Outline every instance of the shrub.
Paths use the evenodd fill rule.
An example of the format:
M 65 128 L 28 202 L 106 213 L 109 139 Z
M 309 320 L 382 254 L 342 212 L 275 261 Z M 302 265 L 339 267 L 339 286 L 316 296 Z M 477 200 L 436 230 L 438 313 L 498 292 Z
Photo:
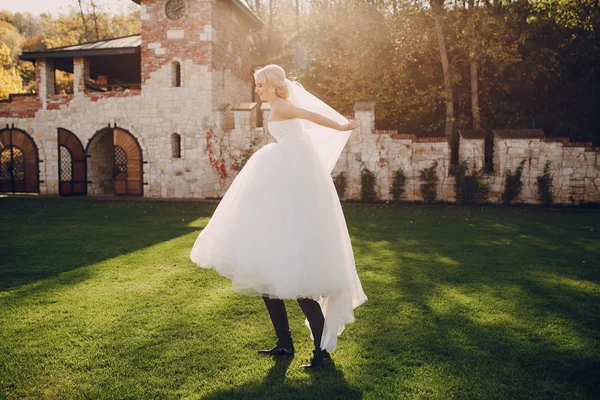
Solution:
M 419 178 L 422 183 L 420 187 L 421 192 L 423 199 L 426 203 L 431 203 L 435 202 L 437 195 L 437 185 L 439 181 L 436 170 L 438 163 L 436 160 L 431 167 L 423 169 L 419 173 Z
M 544 167 L 543 174 L 537 177 L 536 185 L 538 188 L 538 197 L 541 203 L 545 205 L 553 204 L 553 199 L 552 184 L 553 178 L 550 174 L 550 167 L 551 161 L 547 160 Z
M 390 193 L 395 201 L 398 201 L 401 196 L 405 191 L 406 176 L 405 175 L 402 168 L 400 168 L 393 174 L 393 181 L 390 189 Z
M 367 168 L 363 168 L 361 172 L 361 200 L 364 202 L 374 202 L 377 198 L 377 194 L 375 190 L 375 181 L 376 179 L 374 173 Z
M 514 199 L 518 198 L 523 186 L 521 179 L 522 174 L 524 166 L 526 160 L 522 160 L 514 174 L 509 170 L 506 171 L 505 176 L 505 188 L 501 198 L 504 204 L 510 204 Z
M 345 196 L 347 185 L 347 179 L 345 174 L 346 173 L 342 171 L 341 173 L 337 175 L 334 179 L 334 184 L 339 198 L 343 198 Z
M 481 179 L 484 173 L 483 169 L 470 175 L 465 174 L 468 169 L 467 162 L 465 161 L 453 167 L 452 172 L 455 176 L 455 181 L 456 201 L 460 203 L 465 203 L 486 202 L 489 192 L 489 185 L 482 182 Z

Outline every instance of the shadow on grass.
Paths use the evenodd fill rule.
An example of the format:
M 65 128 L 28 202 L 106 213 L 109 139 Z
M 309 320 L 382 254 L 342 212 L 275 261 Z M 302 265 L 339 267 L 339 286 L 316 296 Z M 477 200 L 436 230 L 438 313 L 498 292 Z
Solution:
M 310 377 L 310 384 L 296 385 L 286 380 L 286 372 L 292 363 L 292 358 L 276 358 L 273 366 L 262 381 L 255 381 L 247 383 L 238 388 L 226 390 L 217 391 L 201 398 L 208 400 L 251 399 L 344 399 L 352 400 L 357 399 L 362 399 L 362 394 L 348 386 L 342 373 L 332 364 L 324 368 L 305 371 Z
M 369 301 L 361 311 L 367 320 L 356 334 L 364 338 L 363 348 L 367 365 L 361 379 L 378 387 L 393 387 L 396 395 L 407 394 L 429 398 L 467 397 L 480 398 L 594 398 L 600 385 L 598 347 L 600 323 L 596 315 L 590 315 L 588 311 L 600 308 L 598 263 L 582 264 L 580 259 L 597 260 L 596 251 L 584 251 L 577 243 L 588 241 L 589 221 L 581 214 L 578 220 L 533 212 L 498 217 L 475 210 L 455 209 L 458 218 L 440 222 L 444 214 L 419 210 L 407 210 L 405 221 L 395 221 L 406 226 L 389 235 L 390 221 L 382 217 L 375 225 L 370 218 L 352 226 L 355 251 L 376 256 L 360 267 Z M 559 235 L 547 226 L 568 225 L 569 236 Z M 541 232 L 536 218 L 550 219 Z M 386 209 L 362 211 L 384 216 Z
M 2 259 L 0 270 L 0 292 L 55 276 L 144 248 L 193 232 L 198 229 L 189 226 L 190 218 L 211 217 L 215 204 L 197 203 L 176 203 L 135 201 L 42 199 L 2 198 L 0 202 L 0 252 Z M 87 273 L 83 271 L 61 281 L 62 285 L 76 283 L 87 278 Z

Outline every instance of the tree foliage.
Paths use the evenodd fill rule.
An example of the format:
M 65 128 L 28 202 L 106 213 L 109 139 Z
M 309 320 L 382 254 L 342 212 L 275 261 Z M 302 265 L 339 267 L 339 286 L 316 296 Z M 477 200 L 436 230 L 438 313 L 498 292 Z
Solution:
M 356 101 L 375 101 L 376 127 L 427 136 L 440 136 L 451 131 L 479 126 L 483 129 L 540 128 L 549 136 L 568 136 L 574 141 L 600 141 L 600 72 L 600 9 L 596 0 L 337 0 L 251 0 L 247 2 L 264 22 L 265 28 L 253 33 L 253 65 L 279 63 L 294 78 L 300 79 L 304 85 L 344 114 L 351 114 Z M 141 28 L 136 4 L 125 13 L 107 14 L 91 0 L 73 0 L 73 8 L 57 16 L 0 11 L 0 43 L 8 47 L 11 63 L 7 68 L 16 68 L 22 79 L 24 90 L 31 91 L 35 83 L 31 64 L 18 61 L 21 52 L 75 44 L 136 34 Z M 433 5 L 437 6 L 448 62 L 445 74 Z M 448 105 L 449 89 L 452 108 Z M 14 74 L 5 70 L 3 76 Z
M 124 12 L 113 14 L 107 13 L 92 0 L 74 0 L 73 5 L 67 13 L 62 13 L 55 17 L 49 14 L 42 14 L 36 17 L 30 13 L 12 13 L 8 11 L 0 11 L 0 46 L 4 46 L 9 50 L 1 49 L 3 61 L 8 56 L 10 62 L 3 62 L 0 71 L 1 86 L 0 93 L 1 98 L 6 98 L 9 93 L 33 92 L 35 88 L 35 71 L 32 63 L 19 60 L 19 56 L 24 51 L 38 51 L 46 49 L 120 37 L 140 33 L 139 11 L 134 3 Z M 56 79 L 58 92 L 72 86 L 68 81 L 73 78 L 68 74 L 58 70 Z
M 454 130 L 474 127 L 476 117 L 482 129 L 521 128 L 542 128 L 548 136 L 568 136 L 575 140 L 600 141 L 600 98 L 596 95 L 600 90 L 600 77 L 597 66 L 600 62 L 600 11 L 596 0 L 495 0 L 436 1 L 443 7 L 441 17 L 451 80 Z M 252 1 L 253 8 L 261 10 L 271 27 L 255 34 L 262 38 L 256 64 L 280 63 L 308 88 L 345 113 L 351 113 L 353 104 L 358 101 L 376 101 L 376 126 L 424 136 L 441 136 L 447 128 L 444 77 L 431 0 L 339 0 L 335 1 L 303 0 L 288 2 L 273 0 Z M 476 69 L 477 97 L 473 96 L 472 68 Z M 475 98 L 478 104 L 476 114 L 471 106 Z
M 2 43 L 0 46 L 0 100 L 6 99 L 12 93 L 14 94 L 23 92 L 22 80 L 16 68 L 12 66 L 11 54 L 10 49 L 6 44 Z

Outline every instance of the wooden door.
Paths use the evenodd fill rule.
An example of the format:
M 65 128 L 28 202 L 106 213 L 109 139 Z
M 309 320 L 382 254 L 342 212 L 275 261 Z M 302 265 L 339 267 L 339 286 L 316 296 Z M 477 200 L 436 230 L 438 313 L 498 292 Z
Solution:
M 87 178 L 86 155 L 84 148 L 80 140 L 71 132 L 65 129 L 58 128 L 58 138 L 59 160 L 58 166 L 59 178 L 59 193 L 62 196 L 77 195 L 87 195 Z
M 143 186 L 142 151 L 135 137 L 128 132 L 119 128 L 115 128 L 113 133 L 114 149 L 114 191 L 115 195 L 143 196 Z
M 0 192 L 9 193 L 39 193 L 39 161 L 37 147 L 31 137 L 24 131 L 14 128 L 7 128 L 0 131 Z

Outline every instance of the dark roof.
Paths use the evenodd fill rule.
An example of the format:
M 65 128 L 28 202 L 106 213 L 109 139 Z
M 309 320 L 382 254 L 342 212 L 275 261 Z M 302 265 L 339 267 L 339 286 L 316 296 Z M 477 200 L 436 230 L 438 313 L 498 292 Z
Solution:
M 119 38 L 86 43 L 82 44 L 31 52 L 25 52 L 19 57 L 24 60 L 34 60 L 40 58 L 52 58 L 75 57 L 102 55 L 133 54 L 140 52 L 141 44 L 141 35 L 133 35 Z
M 492 130 L 493 136 L 503 139 L 543 139 L 545 136 L 541 129 L 506 129 L 504 130 Z
M 262 28 L 263 24 L 259 17 L 255 14 L 249 6 L 246 0 L 229 0 L 245 15 L 248 17 L 256 28 Z M 131 0 L 137 4 L 140 4 L 140 0 Z
M 482 129 L 471 130 L 465 129 L 460 129 L 462 130 L 458 130 L 460 137 L 464 139 L 484 139 L 485 137 L 485 131 Z

